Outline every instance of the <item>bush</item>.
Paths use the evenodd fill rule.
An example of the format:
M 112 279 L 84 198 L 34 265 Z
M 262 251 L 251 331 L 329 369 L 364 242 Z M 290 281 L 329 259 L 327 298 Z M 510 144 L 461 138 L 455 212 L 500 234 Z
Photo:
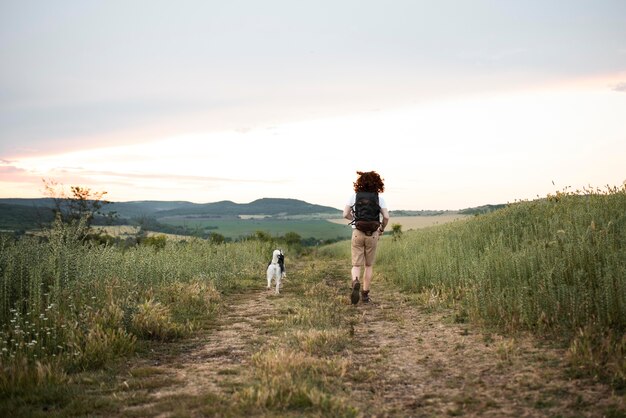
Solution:
M 198 276 L 189 282 L 175 282 L 161 288 L 159 292 L 161 298 L 170 306 L 175 317 L 185 320 L 192 319 L 198 317 L 205 317 L 212 316 L 219 308 L 221 301 L 221 295 L 212 283 L 202 276 Z
M 149 236 L 141 240 L 141 244 L 147 246 L 152 247 L 158 250 L 165 248 L 167 241 L 167 239 L 165 235 L 152 235 L 154 236 Z
M 171 315 L 170 309 L 160 303 L 151 299 L 137 306 L 137 311 L 132 319 L 132 329 L 135 334 L 141 338 L 162 341 L 170 341 L 182 337 L 187 333 L 188 329 L 180 324 L 174 322 Z

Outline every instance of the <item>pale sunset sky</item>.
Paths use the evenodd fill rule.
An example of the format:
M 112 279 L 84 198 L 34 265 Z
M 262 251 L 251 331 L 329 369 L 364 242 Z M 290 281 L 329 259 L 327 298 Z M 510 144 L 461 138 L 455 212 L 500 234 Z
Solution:
M 0 197 L 43 197 L 42 178 L 108 192 L 108 200 L 184 200 L 201 203 L 231 200 L 243 204 L 262 197 L 294 198 L 342 209 L 351 191 L 357 171 L 377 170 L 386 181 L 385 197 L 391 209 L 454 209 L 540 197 L 565 187 L 620 185 L 626 180 L 626 1 L 622 0 L 441 0 L 340 0 L 296 1 L 290 0 L 166 1 L 0 0 Z

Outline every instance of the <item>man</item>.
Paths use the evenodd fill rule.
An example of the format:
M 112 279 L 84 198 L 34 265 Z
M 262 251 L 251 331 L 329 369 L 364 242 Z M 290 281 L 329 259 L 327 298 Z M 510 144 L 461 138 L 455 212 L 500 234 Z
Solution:
M 358 178 L 354 184 L 355 193 L 351 196 L 343 210 L 344 219 L 350 220 L 353 228 L 351 250 L 352 267 L 351 272 L 351 300 L 352 304 L 357 304 L 360 298 L 364 303 L 370 302 L 369 292 L 373 274 L 373 267 L 379 238 L 384 232 L 390 218 L 386 202 L 379 194 L 384 192 L 384 181 L 376 171 L 364 172 L 357 171 Z M 359 280 L 363 264 L 365 267 L 363 277 L 363 289 Z

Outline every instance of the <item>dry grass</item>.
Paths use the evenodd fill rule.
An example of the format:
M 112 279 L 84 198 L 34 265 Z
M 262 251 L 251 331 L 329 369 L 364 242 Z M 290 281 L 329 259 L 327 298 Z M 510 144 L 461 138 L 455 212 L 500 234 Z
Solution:
M 135 226 L 127 225 L 116 225 L 112 226 L 98 226 L 93 228 L 97 231 L 118 238 L 125 238 L 132 237 L 136 236 L 139 231 L 139 227 Z M 182 241 L 191 239 L 189 236 L 148 231 L 147 234 L 148 237 L 159 236 L 164 236 L 170 241 Z

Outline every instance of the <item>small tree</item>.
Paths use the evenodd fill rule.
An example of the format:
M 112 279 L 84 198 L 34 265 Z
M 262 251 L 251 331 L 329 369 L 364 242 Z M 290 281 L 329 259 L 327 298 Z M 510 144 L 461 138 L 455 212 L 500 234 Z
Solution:
M 225 242 L 225 238 L 224 235 L 221 234 L 216 232 L 211 232 L 208 238 L 208 239 L 210 243 L 215 244 L 221 244 Z
M 289 245 L 296 245 L 300 244 L 302 239 L 300 235 L 294 232 L 287 232 L 284 236 L 283 238 L 285 242 Z
M 394 241 L 395 241 L 401 238 L 402 234 L 402 225 L 400 224 L 392 224 L 392 237 Z
M 264 231 L 260 230 L 256 230 L 254 234 L 250 236 L 251 239 L 256 240 L 263 242 L 269 242 L 273 241 L 273 240 L 272 236 L 268 233 Z
M 103 199 L 107 191 L 95 192 L 88 188 L 79 186 L 71 186 L 71 195 L 67 194 L 61 185 L 55 181 L 43 179 L 44 187 L 44 194 L 53 199 L 55 216 L 65 223 L 73 223 L 83 219 L 87 226 L 90 227 L 96 214 L 101 214 L 100 209 L 106 204 L 111 203 Z

